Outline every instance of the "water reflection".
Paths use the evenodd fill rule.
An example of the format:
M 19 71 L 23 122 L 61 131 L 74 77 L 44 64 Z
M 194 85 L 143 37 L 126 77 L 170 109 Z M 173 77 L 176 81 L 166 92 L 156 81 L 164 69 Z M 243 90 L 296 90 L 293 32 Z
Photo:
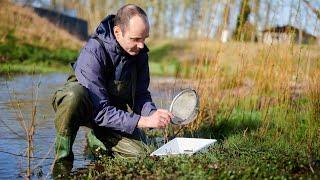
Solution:
M 38 91 L 38 102 L 36 120 L 37 124 L 36 128 L 36 132 L 34 140 L 34 152 L 33 156 L 35 157 L 32 161 L 32 167 L 37 167 L 36 173 L 45 175 L 50 171 L 52 162 L 54 155 L 54 148 L 53 148 L 55 133 L 53 120 L 54 112 L 51 106 L 50 101 L 52 95 L 55 89 L 63 84 L 66 78 L 66 74 L 50 74 L 45 76 L 37 75 L 33 76 L 31 75 L 17 76 L 10 80 L 4 78 L 0 78 L 0 138 L 0 178 L 17 178 L 22 177 L 23 172 L 26 168 L 26 162 L 24 157 L 26 154 L 27 142 L 25 139 L 25 132 L 19 122 L 17 117 L 23 116 L 27 123 L 31 120 L 31 111 L 33 99 L 35 99 L 35 89 L 33 85 L 40 84 Z M 85 140 L 84 135 L 86 130 L 85 128 L 81 128 L 77 135 L 77 139 L 74 145 L 73 150 L 75 154 L 75 160 L 74 164 L 76 168 L 82 167 L 90 161 L 84 157 L 82 152 L 85 144 Z M 16 108 L 18 104 L 21 109 L 21 116 L 19 110 Z M 34 92 L 34 98 L 32 98 L 32 92 Z

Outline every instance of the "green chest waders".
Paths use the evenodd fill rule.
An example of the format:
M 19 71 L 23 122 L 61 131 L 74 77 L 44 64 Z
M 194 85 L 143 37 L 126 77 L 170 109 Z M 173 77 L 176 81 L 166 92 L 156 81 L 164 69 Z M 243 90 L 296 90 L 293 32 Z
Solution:
M 56 91 L 51 102 L 56 113 L 54 121 L 56 130 L 55 149 L 55 162 L 53 170 L 53 175 L 71 171 L 74 158 L 72 147 L 78 130 L 80 126 L 86 126 L 91 129 L 87 135 L 88 146 L 93 154 L 97 156 L 104 154 L 111 154 L 114 156 L 130 158 L 139 156 L 148 150 L 145 144 L 145 135 L 140 129 L 136 129 L 132 135 L 116 132 L 108 128 L 99 127 L 92 122 L 93 114 L 93 106 L 89 95 L 86 89 L 78 83 L 73 71 L 72 72 L 64 86 Z M 133 110 L 134 104 L 134 100 L 136 85 L 136 68 L 134 65 L 131 71 L 131 81 L 110 81 L 107 88 L 114 100 L 114 106 L 125 111 L 128 104 Z

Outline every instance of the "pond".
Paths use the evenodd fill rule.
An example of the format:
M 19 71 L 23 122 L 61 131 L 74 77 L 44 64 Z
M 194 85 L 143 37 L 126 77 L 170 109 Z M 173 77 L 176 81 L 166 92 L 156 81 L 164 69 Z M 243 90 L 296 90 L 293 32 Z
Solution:
M 9 79 L 0 76 L 0 179 L 15 179 L 24 178 L 27 163 L 26 158 L 27 141 L 25 140 L 26 134 L 20 117 L 22 116 L 26 123 L 30 122 L 32 111 L 32 104 L 35 99 L 37 90 L 38 94 L 36 120 L 36 127 L 34 139 L 32 166 L 35 169 L 33 177 L 41 176 L 50 178 L 50 174 L 54 157 L 54 147 L 55 131 L 53 119 L 54 117 L 54 112 L 50 103 L 53 92 L 65 82 L 67 74 L 48 74 L 44 75 L 19 75 Z M 174 78 L 168 78 L 152 77 L 149 89 L 156 104 L 159 107 L 168 109 L 170 101 L 174 95 L 179 89 L 175 89 L 170 85 L 175 81 Z M 85 134 L 87 130 L 85 127 L 81 127 L 77 135 L 75 143 L 73 147 L 73 151 L 75 155 L 74 168 L 83 168 L 91 161 L 83 154 L 86 143 Z

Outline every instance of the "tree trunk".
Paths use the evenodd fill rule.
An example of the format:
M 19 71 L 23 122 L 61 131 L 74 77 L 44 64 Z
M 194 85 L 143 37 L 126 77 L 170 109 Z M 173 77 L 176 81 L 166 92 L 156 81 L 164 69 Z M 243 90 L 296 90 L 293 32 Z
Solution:
M 249 15 L 251 12 L 251 10 L 249 4 L 249 0 L 242 0 L 240 4 L 240 12 L 237 19 L 236 29 L 235 34 L 235 38 L 238 40 L 243 40 L 242 36 L 243 32 L 243 30 L 244 26 L 248 19 Z
M 258 23 L 260 19 L 259 13 L 260 7 L 260 0 L 254 0 L 254 18 L 253 27 L 254 29 L 252 30 L 251 37 L 251 42 L 254 42 L 257 36 L 258 27 Z

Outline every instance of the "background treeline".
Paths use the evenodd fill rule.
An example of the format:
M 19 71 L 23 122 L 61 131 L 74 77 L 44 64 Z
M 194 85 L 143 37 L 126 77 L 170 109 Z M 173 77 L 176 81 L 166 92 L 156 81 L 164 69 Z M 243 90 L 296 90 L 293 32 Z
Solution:
M 282 25 L 292 25 L 315 35 L 319 35 L 319 22 L 320 14 L 319 10 L 320 4 L 319 0 L 258 0 L 176 0 L 172 1 L 150 0 L 53 0 L 49 1 L 37 0 L 28 0 L 24 2 L 32 4 L 66 13 L 87 20 L 89 24 L 89 33 L 93 32 L 97 25 L 107 14 L 114 13 L 122 5 L 126 3 L 134 3 L 139 5 L 145 9 L 150 18 L 150 22 L 152 26 L 152 36 L 155 38 L 170 38 L 174 37 L 185 38 L 219 38 L 224 29 L 230 31 L 234 39 L 249 40 L 253 41 L 259 36 L 259 32 L 271 26 Z

